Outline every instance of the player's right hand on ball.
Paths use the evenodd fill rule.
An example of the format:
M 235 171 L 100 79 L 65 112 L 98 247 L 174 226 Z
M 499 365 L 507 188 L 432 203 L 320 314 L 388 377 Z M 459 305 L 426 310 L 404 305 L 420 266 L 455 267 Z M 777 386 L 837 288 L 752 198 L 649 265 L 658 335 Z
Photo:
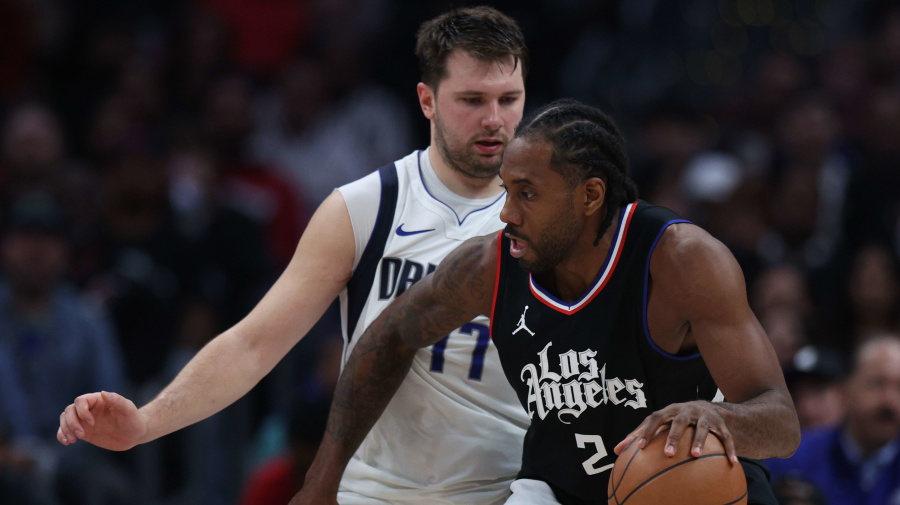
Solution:
M 58 441 L 64 445 L 70 445 L 80 439 L 109 450 L 121 451 L 129 449 L 138 444 L 147 431 L 146 423 L 133 402 L 117 394 L 104 391 L 80 396 L 60 414 L 60 425 L 57 435 Z

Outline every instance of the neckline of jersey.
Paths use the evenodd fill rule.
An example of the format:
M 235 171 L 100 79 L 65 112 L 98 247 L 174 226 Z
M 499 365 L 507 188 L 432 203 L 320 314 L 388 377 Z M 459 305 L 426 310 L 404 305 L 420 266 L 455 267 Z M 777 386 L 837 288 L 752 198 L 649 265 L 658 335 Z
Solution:
M 466 219 L 474 214 L 491 208 L 499 201 L 505 197 L 506 191 L 501 192 L 496 198 L 492 199 L 488 198 L 479 200 L 469 199 L 456 195 L 457 197 L 473 202 L 478 202 L 483 201 L 484 205 L 468 212 L 461 220 L 456 210 L 451 205 L 437 197 L 429 188 L 424 176 L 422 154 L 428 150 L 418 150 L 417 155 L 419 179 L 422 187 L 431 199 L 440 204 L 450 211 L 456 220 L 458 226 L 461 226 Z M 452 191 L 443 184 L 434 172 L 434 168 L 430 166 L 430 162 L 426 159 L 425 163 L 435 176 L 437 184 L 441 184 L 443 189 L 450 195 L 455 195 Z
M 533 275 L 529 274 L 529 282 L 532 294 L 545 305 L 559 312 L 569 315 L 574 314 L 589 303 L 605 286 L 612 274 L 617 264 L 621 254 L 631 219 L 637 207 L 637 201 L 625 206 L 620 212 L 619 221 L 614 241 L 608 252 L 603 265 L 591 286 L 580 299 L 570 304 L 558 299 L 543 288 L 534 280 Z

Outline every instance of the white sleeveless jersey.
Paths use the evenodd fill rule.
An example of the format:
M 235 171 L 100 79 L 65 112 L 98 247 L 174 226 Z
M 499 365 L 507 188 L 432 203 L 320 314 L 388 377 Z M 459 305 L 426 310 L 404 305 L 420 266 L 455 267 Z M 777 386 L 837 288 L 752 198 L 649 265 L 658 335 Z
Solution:
M 480 316 L 435 345 L 419 351 L 404 382 L 350 462 L 342 478 L 338 500 L 342 504 L 501 504 L 509 496 L 509 486 L 520 468 L 523 438 L 529 421 L 503 373 L 496 349 L 490 339 L 488 317 Z M 344 362 L 365 328 L 404 290 L 436 268 L 442 259 L 468 238 L 497 232 L 503 226 L 498 216 L 505 200 L 503 194 L 462 218 L 430 192 L 424 183 L 421 163 L 427 163 L 427 152 L 418 151 L 363 178 L 340 188 L 351 214 L 358 249 L 352 279 L 340 296 L 343 335 L 345 340 Z

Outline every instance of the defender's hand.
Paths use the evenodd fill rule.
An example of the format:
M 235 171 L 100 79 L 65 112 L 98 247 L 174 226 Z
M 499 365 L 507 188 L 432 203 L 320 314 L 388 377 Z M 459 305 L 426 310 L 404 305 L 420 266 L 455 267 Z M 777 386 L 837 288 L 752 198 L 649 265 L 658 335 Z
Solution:
M 147 430 L 147 424 L 133 402 L 117 394 L 105 392 L 87 394 L 77 397 L 73 403 L 66 407 L 64 412 L 60 415 L 60 425 L 57 435 L 57 440 L 65 446 L 74 443 L 79 439 L 109 450 L 121 451 L 129 449 L 140 443 Z

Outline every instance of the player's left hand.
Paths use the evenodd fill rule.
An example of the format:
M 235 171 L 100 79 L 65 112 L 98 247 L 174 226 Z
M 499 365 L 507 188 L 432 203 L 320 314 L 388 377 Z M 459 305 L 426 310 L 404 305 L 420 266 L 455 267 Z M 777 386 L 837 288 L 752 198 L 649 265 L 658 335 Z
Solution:
M 635 438 L 639 446 L 642 450 L 656 434 L 667 429 L 668 433 L 664 451 L 666 455 L 670 457 L 674 456 L 678 443 L 688 426 L 695 426 L 693 439 L 691 446 L 691 455 L 697 458 L 701 455 L 707 436 L 711 433 L 721 440 L 729 459 L 733 464 L 738 462 L 733 436 L 727 426 L 720 412 L 713 403 L 702 401 L 672 404 L 651 414 L 631 433 L 614 448 L 615 455 L 619 455 Z

